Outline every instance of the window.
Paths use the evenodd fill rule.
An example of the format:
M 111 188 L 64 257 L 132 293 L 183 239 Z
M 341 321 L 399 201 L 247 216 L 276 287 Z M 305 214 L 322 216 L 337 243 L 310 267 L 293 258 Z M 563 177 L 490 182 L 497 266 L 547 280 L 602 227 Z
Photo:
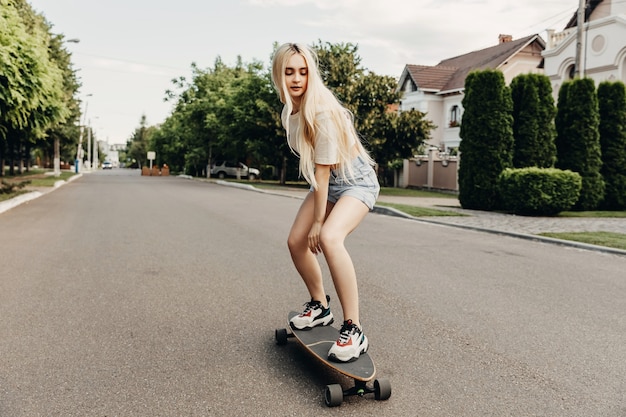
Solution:
M 403 88 L 404 93 L 405 92 L 413 92 L 417 90 L 417 88 L 410 77 L 407 77 L 405 80 Z
M 460 109 L 458 105 L 455 105 L 451 107 L 450 112 L 449 123 L 449 127 L 456 127 L 460 126 Z

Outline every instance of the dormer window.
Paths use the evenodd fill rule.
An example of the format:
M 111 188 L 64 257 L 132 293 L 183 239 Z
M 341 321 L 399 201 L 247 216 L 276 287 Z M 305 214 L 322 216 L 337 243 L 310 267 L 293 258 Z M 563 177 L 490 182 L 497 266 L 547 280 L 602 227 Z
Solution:
M 407 76 L 407 77 L 404 82 L 403 91 L 408 93 L 416 91 L 417 89 L 411 78 Z

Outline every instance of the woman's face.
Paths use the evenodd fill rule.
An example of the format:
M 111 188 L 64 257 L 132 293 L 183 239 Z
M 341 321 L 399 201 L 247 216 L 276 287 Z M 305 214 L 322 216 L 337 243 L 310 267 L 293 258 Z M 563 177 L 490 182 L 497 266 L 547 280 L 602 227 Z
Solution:
M 307 89 L 308 79 L 308 68 L 304 57 L 300 54 L 296 53 L 289 58 L 285 70 L 285 82 L 291 98 L 294 103 L 299 103 Z

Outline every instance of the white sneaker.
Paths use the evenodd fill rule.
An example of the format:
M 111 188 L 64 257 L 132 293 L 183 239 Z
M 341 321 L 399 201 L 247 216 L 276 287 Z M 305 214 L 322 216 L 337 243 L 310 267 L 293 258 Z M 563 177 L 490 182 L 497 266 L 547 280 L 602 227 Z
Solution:
M 338 362 L 352 362 L 358 359 L 361 353 L 365 353 L 368 348 L 368 340 L 359 327 L 351 322 L 353 320 L 346 320 L 342 325 L 339 338 L 330 349 L 328 355 L 329 359 Z
M 305 308 L 302 313 L 292 318 L 290 321 L 292 327 L 299 330 L 308 330 L 320 325 L 324 326 L 332 324 L 334 320 L 332 313 L 330 310 L 330 298 L 327 294 L 326 298 L 328 307 L 324 308 L 320 301 L 311 300 L 311 301 L 304 304 Z

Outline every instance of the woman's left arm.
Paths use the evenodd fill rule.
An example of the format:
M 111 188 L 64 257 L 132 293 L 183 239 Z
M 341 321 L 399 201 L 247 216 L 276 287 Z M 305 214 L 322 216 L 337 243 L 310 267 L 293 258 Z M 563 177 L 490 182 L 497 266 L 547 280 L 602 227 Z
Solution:
M 329 165 L 325 165 L 315 164 L 315 179 L 318 186 L 317 190 L 313 190 L 314 196 L 314 216 L 312 225 L 308 237 L 309 248 L 313 253 L 317 254 L 321 252 L 320 241 L 320 237 L 321 229 L 325 220 L 327 207 L 329 182 L 331 166 Z

